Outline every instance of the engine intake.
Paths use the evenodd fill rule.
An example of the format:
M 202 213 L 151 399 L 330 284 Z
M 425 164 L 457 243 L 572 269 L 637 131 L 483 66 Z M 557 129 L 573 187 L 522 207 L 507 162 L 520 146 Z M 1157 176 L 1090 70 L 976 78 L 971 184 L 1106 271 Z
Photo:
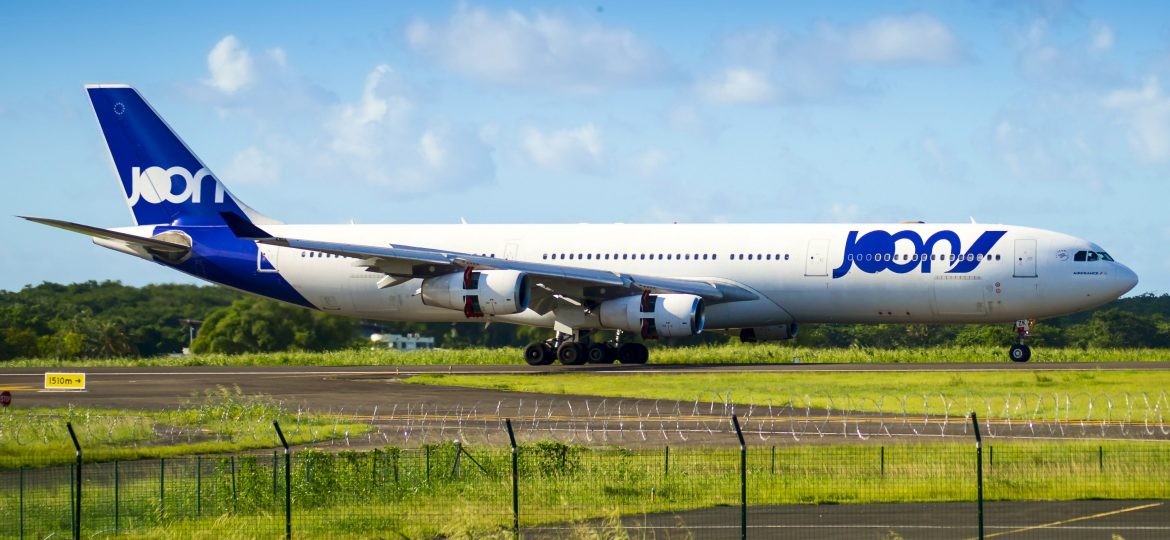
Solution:
M 530 297 L 529 276 L 525 273 L 513 270 L 498 270 L 476 271 L 471 267 L 467 267 L 463 273 L 455 273 L 424 279 L 422 286 L 422 301 L 425 305 L 463 311 L 468 318 L 482 317 L 486 315 L 508 315 L 523 312 L 528 308 Z
M 686 337 L 696 335 L 702 332 L 705 321 L 703 300 L 699 296 L 684 294 L 651 294 L 647 291 L 640 296 L 632 296 L 606 301 L 600 305 L 600 319 L 602 327 L 627 331 L 639 331 L 643 339 L 657 339 L 661 337 Z

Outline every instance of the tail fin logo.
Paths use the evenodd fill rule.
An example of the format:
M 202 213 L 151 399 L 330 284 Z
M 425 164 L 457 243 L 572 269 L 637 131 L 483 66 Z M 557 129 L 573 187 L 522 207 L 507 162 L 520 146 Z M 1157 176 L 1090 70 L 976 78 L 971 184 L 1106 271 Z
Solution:
M 150 204 L 158 204 L 164 202 L 179 204 L 187 202 L 201 203 L 204 181 L 209 179 L 215 187 L 214 203 L 224 203 L 224 188 L 206 168 L 201 168 L 193 175 L 186 168 L 177 166 L 164 169 L 155 165 L 142 170 L 138 167 L 132 167 L 131 176 L 131 192 L 129 196 L 129 203 L 132 207 L 142 200 Z M 181 187 L 180 191 L 175 191 L 176 187 Z M 182 181 L 176 182 L 176 177 Z

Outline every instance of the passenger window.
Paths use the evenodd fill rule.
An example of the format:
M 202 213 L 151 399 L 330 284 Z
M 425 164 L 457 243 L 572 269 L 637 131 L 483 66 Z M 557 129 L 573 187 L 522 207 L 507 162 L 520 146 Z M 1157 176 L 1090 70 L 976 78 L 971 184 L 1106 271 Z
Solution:
M 784 256 L 784 260 L 786 261 L 789 260 L 789 254 L 785 254 Z

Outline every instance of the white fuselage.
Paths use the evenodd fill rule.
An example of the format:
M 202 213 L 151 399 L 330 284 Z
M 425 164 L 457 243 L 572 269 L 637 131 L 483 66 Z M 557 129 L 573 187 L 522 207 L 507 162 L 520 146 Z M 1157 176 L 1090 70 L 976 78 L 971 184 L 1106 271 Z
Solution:
M 755 300 L 709 304 L 706 313 L 707 329 L 754 327 L 791 323 L 989 323 L 1058 316 L 1086 309 L 1114 300 L 1134 286 L 1137 277 L 1125 266 L 1111 260 L 1075 261 L 1076 252 L 1104 253 L 1090 242 L 1061 233 L 1016 226 L 973 224 L 912 224 L 895 224 L 453 225 L 271 225 L 266 228 L 276 236 L 375 246 L 414 245 L 492 257 L 645 275 L 710 280 L 736 284 L 759 295 Z M 277 272 L 318 309 L 368 319 L 454 323 L 468 320 L 461 311 L 425 306 L 421 299 L 419 278 L 381 290 L 375 286 L 382 274 L 367 272 L 348 258 L 267 245 L 260 248 Z M 530 311 L 493 318 L 498 321 L 552 327 L 554 316 Z M 584 327 L 599 327 L 587 317 Z

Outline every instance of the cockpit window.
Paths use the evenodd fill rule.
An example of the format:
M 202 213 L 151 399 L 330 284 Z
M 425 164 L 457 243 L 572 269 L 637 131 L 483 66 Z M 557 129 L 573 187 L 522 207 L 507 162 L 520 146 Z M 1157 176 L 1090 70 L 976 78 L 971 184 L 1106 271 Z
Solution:
M 1074 254 L 1074 261 L 1081 262 L 1091 262 L 1100 260 L 1113 262 L 1114 260 L 1107 252 L 1079 251 Z

